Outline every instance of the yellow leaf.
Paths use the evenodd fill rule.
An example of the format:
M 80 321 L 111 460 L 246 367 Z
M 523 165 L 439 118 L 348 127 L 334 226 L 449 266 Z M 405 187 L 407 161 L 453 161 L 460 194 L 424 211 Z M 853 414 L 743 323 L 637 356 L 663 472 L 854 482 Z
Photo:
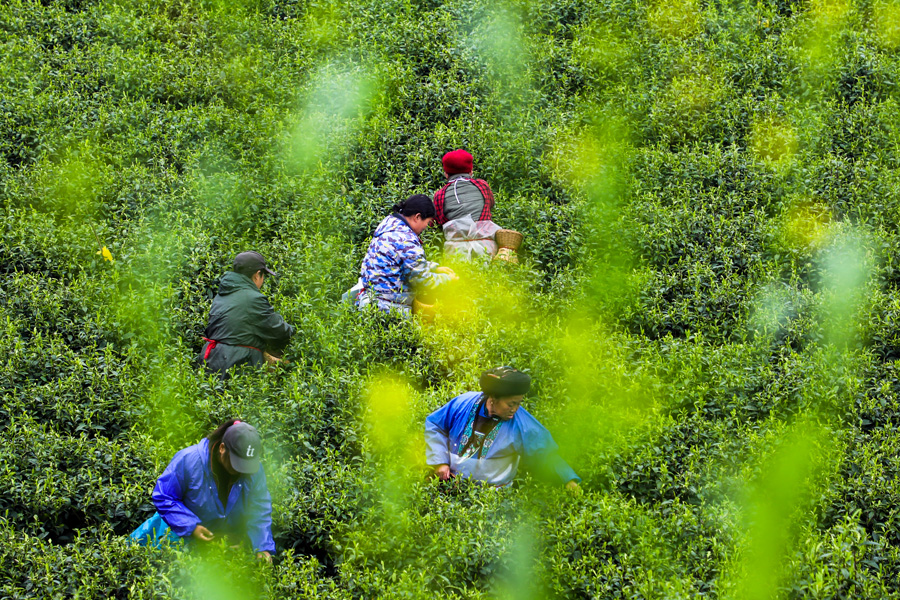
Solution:
M 101 250 L 96 253 L 103 256 L 102 257 L 106 260 L 110 262 L 113 262 L 113 258 L 111 253 L 107 247 L 103 246 Z

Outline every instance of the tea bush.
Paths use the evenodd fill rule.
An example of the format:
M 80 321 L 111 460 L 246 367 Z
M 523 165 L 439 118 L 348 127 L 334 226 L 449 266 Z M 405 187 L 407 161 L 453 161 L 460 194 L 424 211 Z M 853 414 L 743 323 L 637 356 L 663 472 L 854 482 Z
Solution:
M 897 597 L 898 297 L 896 10 L 890 3 L 664 3 L 629 0 L 508 2 L 240 0 L 11 0 L 0 5 L 0 272 L 0 598 L 478 598 Z M 525 234 L 519 264 L 453 265 L 460 274 L 432 323 L 353 309 L 338 300 L 355 282 L 371 233 L 395 201 L 442 185 L 441 154 L 465 146 L 496 195 L 495 221 Z M 233 415 L 254 423 L 263 433 L 278 553 L 272 566 L 222 544 L 201 552 L 133 547 L 125 536 L 154 512 L 149 492 L 172 455 Z M 460 392 L 476 389 L 481 370 L 509 363 L 534 376 L 526 407 L 552 431 L 565 457 L 583 479 L 581 493 L 565 493 L 524 468 L 515 487 L 500 492 L 466 481 L 440 483 L 424 477 L 421 426 L 426 415 Z M 258 249 L 282 275 L 263 290 L 297 333 L 286 354 L 292 364 L 262 373 L 244 370 L 223 382 L 194 368 L 210 304 L 234 254 Z M 386 423 L 369 392 L 384 377 L 399 378 L 401 417 Z M 441 233 L 431 229 L 422 235 L 429 258 L 441 261 Z

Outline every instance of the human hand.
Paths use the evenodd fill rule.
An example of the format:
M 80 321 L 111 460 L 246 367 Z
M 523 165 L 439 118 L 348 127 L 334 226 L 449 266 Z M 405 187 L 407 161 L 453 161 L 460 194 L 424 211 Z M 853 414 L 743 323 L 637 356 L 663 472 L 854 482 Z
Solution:
M 451 275 L 451 280 L 458 280 L 458 277 L 453 270 L 449 267 L 442 266 L 435 268 L 435 272 L 443 274 Z
M 273 355 L 269 354 L 270 353 L 264 351 L 263 353 L 265 361 L 266 361 L 267 365 L 276 365 L 282 361 L 282 359 Z
M 569 481 L 569 482 L 565 484 L 565 488 L 568 492 L 577 493 L 575 494 L 581 493 L 582 490 L 575 479 Z
M 434 469 L 435 475 L 440 479 L 444 481 L 449 480 L 452 476 L 449 465 L 447 464 L 437 465 Z
M 195 528 L 191 535 L 195 538 L 199 540 L 204 542 L 208 542 L 213 540 L 215 536 L 211 531 L 203 526 L 198 524 Z
M 272 562 L 272 556 L 270 552 L 266 551 L 259 551 L 261 552 L 257 552 L 257 558 L 261 560 L 265 560 L 267 563 L 271 564 Z

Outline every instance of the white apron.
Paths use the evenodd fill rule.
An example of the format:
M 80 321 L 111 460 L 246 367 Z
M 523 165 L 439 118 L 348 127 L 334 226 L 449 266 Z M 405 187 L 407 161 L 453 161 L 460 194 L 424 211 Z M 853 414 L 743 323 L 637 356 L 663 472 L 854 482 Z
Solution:
M 443 225 L 443 231 L 445 236 L 444 255 L 457 257 L 469 260 L 478 256 L 490 258 L 497 253 L 498 247 L 494 238 L 496 231 L 503 228 L 492 221 L 473 221 L 470 215 L 449 221 Z

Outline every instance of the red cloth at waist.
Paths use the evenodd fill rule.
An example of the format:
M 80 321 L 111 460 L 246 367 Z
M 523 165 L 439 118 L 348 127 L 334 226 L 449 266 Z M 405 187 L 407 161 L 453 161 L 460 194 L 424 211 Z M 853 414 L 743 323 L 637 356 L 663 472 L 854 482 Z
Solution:
M 206 350 L 203 357 L 203 360 L 208 360 L 211 350 L 215 348 L 218 344 L 218 341 L 203 337 L 202 339 L 208 343 Z M 233 344 L 234 346 L 243 347 L 261 352 L 263 351 L 255 347 L 244 345 Z

